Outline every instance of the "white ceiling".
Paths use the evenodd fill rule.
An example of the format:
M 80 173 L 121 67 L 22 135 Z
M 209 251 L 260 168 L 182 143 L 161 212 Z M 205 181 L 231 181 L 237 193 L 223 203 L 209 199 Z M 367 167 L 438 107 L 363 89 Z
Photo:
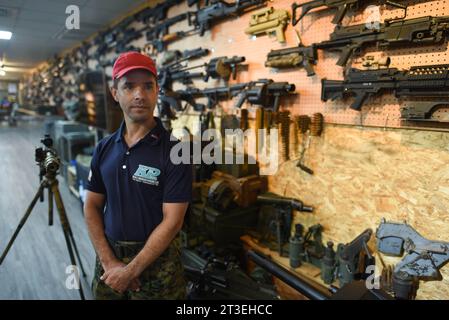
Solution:
M 7 75 L 0 78 L 0 80 L 10 80 L 19 79 L 25 72 L 66 49 L 73 47 L 88 37 L 110 24 L 115 20 L 145 3 L 155 1 L 135 0 L 0 0 L 0 30 L 12 31 L 13 35 L 11 40 L 0 40 L 0 58 L 4 57 L 5 68 Z M 65 22 L 68 15 L 65 12 L 67 6 L 72 4 L 78 6 L 80 10 L 80 30 L 69 30 L 65 29 Z

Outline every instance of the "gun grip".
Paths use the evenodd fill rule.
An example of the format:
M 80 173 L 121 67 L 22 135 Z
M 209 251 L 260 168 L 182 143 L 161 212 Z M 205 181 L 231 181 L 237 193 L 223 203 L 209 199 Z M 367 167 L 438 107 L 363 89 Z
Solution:
M 347 12 L 348 8 L 348 4 L 344 4 L 343 6 L 339 7 L 338 6 L 338 10 L 332 21 L 333 24 L 341 24 L 342 21 Z
M 239 97 L 239 99 L 236 104 L 235 107 L 237 108 L 241 108 L 241 107 L 246 99 L 247 98 L 247 94 L 246 96 L 245 92 L 242 92 Z
M 286 39 L 285 41 L 285 36 L 283 30 L 283 25 L 280 26 L 275 30 L 277 41 L 281 43 L 285 43 Z
M 232 78 L 234 81 L 236 78 L 237 65 L 233 64 L 232 66 L 231 64 Z
M 365 92 L 355 92 L 356 98 L 354 102 L 350 107 L 355 110 L 360 111 L 364 102 L 368 98 L 369 94 Z
M 278 112 L 279 106 L 280 96 L 281 95 L 277 94 L 274 96 L 273 111 L 274 112 Z
M 347 63 L 350 57 L 357 48 L 358 50 L 359 46 L 357 45 L 352 45 L 347 47 L 341 51 L 341 55 L 337 62 L 337 65 L 342 66 L 346 66 Z
M 304 68 L 307 72 L 307 76 L 309 77 L 315 75 L 315 73 L 313 68 L 311 64 L 308 59 L 304 59 Z

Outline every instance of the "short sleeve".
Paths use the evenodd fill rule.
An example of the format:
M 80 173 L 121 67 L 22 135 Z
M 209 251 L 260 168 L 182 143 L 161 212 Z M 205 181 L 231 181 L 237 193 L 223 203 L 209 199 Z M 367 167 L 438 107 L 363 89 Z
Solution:
M 170 159 L 168 159 L 165 176 L 163 195 L 163 203 L 172 203 L 191 202 L 192 196 L 192 164 L 173 164 Z
M 94 153 L 91 161 L 90 170 L 86 187 L 87 190 L 97 193 L 106 194 L 106 189 L 101 175 L 100 168 L 100 156 L 101 144 L 98 144 L 94 151 Z

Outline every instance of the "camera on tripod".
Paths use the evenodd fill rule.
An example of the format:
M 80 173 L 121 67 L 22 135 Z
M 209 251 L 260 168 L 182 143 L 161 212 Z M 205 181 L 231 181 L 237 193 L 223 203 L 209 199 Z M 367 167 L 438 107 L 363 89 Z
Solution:
M 53 225 L 53 202 L 55 202 L 60 219 L 62 229 L 72 265 L 76 267 L 77 265 L 75 258 L 76 257 L 84 277 L 86 276 L 73 235 L 73 233 L 67 216 L 58 185 L 57 175 L 60 165 L 60 160 L 55 149 L 53 147 L 53 139 L 47 133 L 40 142 L 46 147 L 39 147 L 35 149 L 35 160 L 39 166 L 40 170 L 39 174 L 40 182 L 39 188 L 10 240 L 0 258 L 0 266 L 8 253 L 18 234 L 26 222 L 34 207 L 39 198 L 42 203 L 44 200 L 44 191 L 48 190 L 48 209 L 49 225 Z M 84 295 L 80 282 L 78 288 L 81 299 L 84 300 Z
M 45 146 L 45 148 L 39 147 L 35 149 L 35 160 L 38 164 L 41 170 L 40 175 L 41 177 L 47 174 L 57 175 L 56 174 L 60 166 L 60 160 L 56 152 L 53 148 L 53 141 L 51 137 L 47 134 L 43 137 L 45 138 L 41 139 L 41 143 Z

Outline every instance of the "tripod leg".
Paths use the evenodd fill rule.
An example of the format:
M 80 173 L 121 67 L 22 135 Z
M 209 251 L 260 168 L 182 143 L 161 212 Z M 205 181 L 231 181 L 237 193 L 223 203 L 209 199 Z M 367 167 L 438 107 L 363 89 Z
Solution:
M 55 200 L 58 211 L 60 215 L 61 222 L 63 229 L 68 232 L 67 233 L 73 245 L 74 250 L 80 265 L 81 270 L 84 277 L 86 276 L 86 274 L 80 258 L 78 250 L 74 239 L 73 234 L 65 209 L 58 187 L 57 179 L 55 184 L 52 184 L 52 190 Z
M 67 247 L 72 265 L 77 266 L 73 252 L 74 250 L 84 277 L 86 276 L 79 254 L 74 240 L 72 231 L 69 223 L 58 187 L 58 181 L 55 179 L 51 184 L 51 188 L 54 196 L 60 219 Z M 81 299 L 84 300 L 84 296 L 82 288 L 81 283 L 79 283 L 79 291 Z M 72 251 L 72 244 L 74 249 Z
M 38 190 L 26 211 L 20 222 L 13 235 L 8 244 L 1 257 L 0 258 L 0 265 L 1 265 L 6 256 L 10 249 L 15 239 L 31 213 L 37 201 L 43 194 L 43 190 L 46 186 L 46 182 L 47 181 L 43 180 L 40 185 Z
M 63 230 L 64 236 L 69 254 L 71 262 L 71 263 L 73 266 L 77 266 L 71 245 L 69 237 L 66 230 Z M 78 280 L 77 278 L 79 286 L 79 292 L 81 300 L 85 300 L 85 299 L 81 283 L 79 277 Z
M 52 226 L 53 224 L 53 194 L 51 188 L 48 188 L 48 205 L 49 203 L 48 212 L 49 222 L 49 226 Z

